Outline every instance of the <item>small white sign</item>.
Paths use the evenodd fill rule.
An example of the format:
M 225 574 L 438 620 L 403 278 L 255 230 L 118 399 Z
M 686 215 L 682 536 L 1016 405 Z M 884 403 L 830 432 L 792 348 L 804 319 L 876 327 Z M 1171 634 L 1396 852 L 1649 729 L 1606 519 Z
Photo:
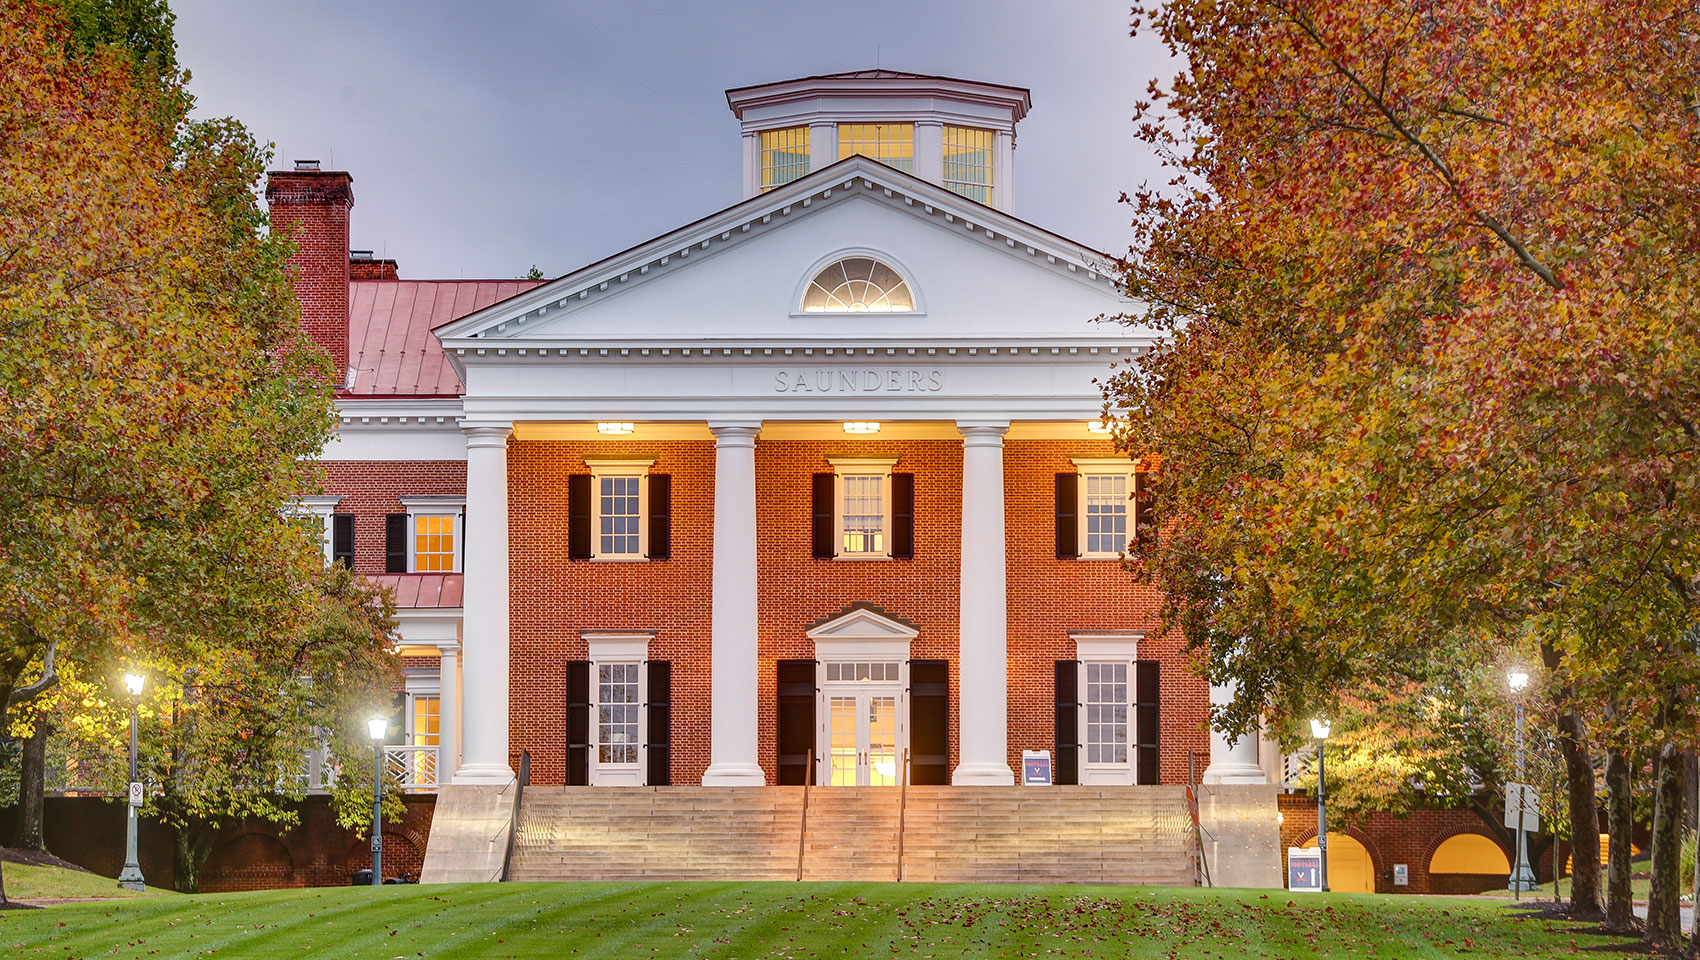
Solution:
M 371 838 L 371 850 L 375 852 L 381 852 L 382 846 L 382 834 L 374 834 Z
M 1288 890 L 1296 892 L 1321 892 L 1321 854 L 1318 847 L 1297 848 L 1289 847 L 1288 852 Z
M 1393 884 L 1396 886 L 1404 886 L 1408 885 L 1408 864 L 1395 864 L 1393 867 Z
M 128 805 L 132 807 L 141 807 L 144 802 L 144 790 L 142 782 L 131 782 L 128 786 Z
M 1539 795 L 1531 785 L 1508 781 L 1505 786 L 1505 795 L 1506 801 L 1504 823 L 1507 829 L 1516 830 L 1521 820 L 1523 830 L 1528 833 L 1539 832 Z

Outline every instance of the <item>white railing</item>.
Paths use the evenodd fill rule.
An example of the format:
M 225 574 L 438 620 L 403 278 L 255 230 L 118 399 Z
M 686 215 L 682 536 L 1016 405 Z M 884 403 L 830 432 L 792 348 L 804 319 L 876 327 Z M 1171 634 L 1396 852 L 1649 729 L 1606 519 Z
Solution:
M 435 745 L 425 746 L 387 745 L 385 749 L 385 772 L 403 791 L 436 791 L 438 784 L 438 749 Z

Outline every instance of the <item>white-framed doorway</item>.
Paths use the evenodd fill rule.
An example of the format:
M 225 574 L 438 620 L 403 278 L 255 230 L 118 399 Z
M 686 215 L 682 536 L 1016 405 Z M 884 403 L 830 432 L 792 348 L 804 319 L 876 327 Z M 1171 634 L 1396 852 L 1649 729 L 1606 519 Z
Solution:
M 836 616 L 823 621 L 806 631 L 815 644 L 817 701 L 816 716 L 815 783 L 833 786 L 896 786 L 902 783 L 909 736 L 909 647 L 918 632 L 913 626 L 889 616 L 871 605 L 856 605 Z

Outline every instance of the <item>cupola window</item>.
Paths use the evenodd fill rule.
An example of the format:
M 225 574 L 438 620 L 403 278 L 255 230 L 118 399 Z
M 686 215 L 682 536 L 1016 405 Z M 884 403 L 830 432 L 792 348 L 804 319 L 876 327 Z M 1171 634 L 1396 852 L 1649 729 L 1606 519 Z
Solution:
M 888 264 L 869 257 L 850 257 L 833 262 L 817 274 L 804 293 L 802 307 L 803 312 L 912 312 L 915 308 L 913 294 L 904 278 Z
M 809 129 L 807 125 L 773 130 L 763 131 L 760 136 L 761 172 L 761 186 L 764 191 L 792 181 L 808 173 L 810 166 L 810 152 Z
M 943 132 L 944 153 L 943 184 L 947 189 L 977 202 L 990 205 L 993 201 L 994 183 L 994 170 L 993 153 L 995 136 L 992 130 L 946 125 Z
M 908 173 L 914 173 L 914 124 L 887 123 L 883 124 L 842 124 L 838 125 L 839 147 L 839 160 L 858 155 L 864 156 Z

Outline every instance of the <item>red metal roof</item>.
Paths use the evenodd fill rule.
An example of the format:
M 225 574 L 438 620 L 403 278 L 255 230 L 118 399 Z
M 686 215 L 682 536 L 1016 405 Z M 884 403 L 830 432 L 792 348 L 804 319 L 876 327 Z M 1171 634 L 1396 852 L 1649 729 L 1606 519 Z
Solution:
M 463 574 L 453 573 L 415 573 L 401 574 L 370 575 L 369 579 L 378 585 L 392 589 L 398 609 L 442 608 L 458 608 L 462 607 L 463 585 Z
M 350 312 L 350 365 L 355 369 L 354 386 L 344 394 L 358 396 L 458 397 L 465 391 L 431 329 L 541 285 L 543 281 L 523 280 L 363 280 L 349 282 Z

